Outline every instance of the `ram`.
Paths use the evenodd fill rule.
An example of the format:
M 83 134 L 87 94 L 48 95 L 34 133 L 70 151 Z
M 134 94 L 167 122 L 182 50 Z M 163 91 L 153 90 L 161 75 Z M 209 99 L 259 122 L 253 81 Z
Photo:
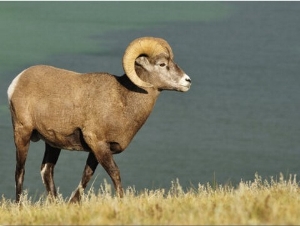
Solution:
M 120 173 L 112 155 L 122 152 L 128 145 L 134 136 L 145 122 L 152 110 L 158 97 L 162 90 L 174 90 L 183 92 L 188 91 L 191 85 L 191 79 L 174 63 L 172 49 L 164 39 L 152 37 L 141 37 L 131 42 L 125 51 L 123 58 L 123 67 L 125 72 L 124 76 L 116 76 L 106 73 L 78 73 L 49 66 L 41 65 L 30 67 L 19 74 L 12 82 L 7 90 L 12 120 L 16 153 L 16 169 L 15 173 L 16 193 L 16 201 L 20 202 L 25 171 L 25 164 L 30 142 L 35 142 L 41 139 L 45 142 L 45 151 L 41 167 L 41 174 L 43 182 L 50 197 L 56 197 L 57 193 L 53 179 L 54 168 L 60 153 L 61 149 L 84 151 L 89 153 L 80 183 L 71 196 L 70 202 L 80 201 L 81 194 L 100 163 L 112 180 L 118 196 L 123 196 Z

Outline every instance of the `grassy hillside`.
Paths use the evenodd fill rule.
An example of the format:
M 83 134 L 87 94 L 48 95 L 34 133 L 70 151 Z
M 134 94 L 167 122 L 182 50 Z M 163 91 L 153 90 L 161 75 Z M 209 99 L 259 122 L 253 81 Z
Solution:
M 81 204 L 70 205 L 60 197 L 54 204 L 42 198 L 36 203 L 31 202 L 30 198 L 24 195 L 22 205 L 18 206 L 9 200 L 2 199 L 0 210 L 0 224 L 62 224 L 66 225 L 71 224 L 93 225 L 106 224 L 132 224 L 136 225 L 145 224 L 177 224 L 181 225 L 218 224 L 299 224 L 300 220 L 300 216 L 298 212 L 300 208 L 300 198 L 298 185 L 295 177 L 290 176 L 287 180 L 282 175 L 277 179 L 263 180 L 260 176 L 256 175 L 254 181 L 241 182 L 237 188 L 229 186 L 217 185 L 213 188 L 210 184 L 196 186 L 185 192 L 181 187 L 179 181 L 173 181 L 169 191 L 163 190 L 147 190 L 138 193 L 132 188 L 127 188 L 125 197 L 121 200 L 112 195 L 112 189 L 110 185 L 106 183 L 96 192 L 91 190 L 86 193 Z

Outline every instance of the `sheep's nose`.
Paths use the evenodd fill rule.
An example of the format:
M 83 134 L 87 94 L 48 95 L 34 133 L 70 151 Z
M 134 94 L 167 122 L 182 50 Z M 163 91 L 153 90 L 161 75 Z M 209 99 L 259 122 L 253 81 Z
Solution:
M 189 83 L 191 83 L 191 79 L 186 73 L 184 76 L 184 80 Z
M 186 81 L 191 83 L 191 79 L 189 78 L 185 78 Z

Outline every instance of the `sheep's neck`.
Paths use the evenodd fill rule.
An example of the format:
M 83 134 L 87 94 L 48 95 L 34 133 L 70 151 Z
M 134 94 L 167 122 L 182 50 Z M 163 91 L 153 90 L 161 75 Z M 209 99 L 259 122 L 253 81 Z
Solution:
M 156 102 L 158 95 L 158 93 L 154 92 L 149 92 L 148 90 L 148 93 L 133 93 L 131 92 L 127 97 L 127 109 L 130 114 L 135 116 L 133 120 L 139 119 L 144 122 L 148 117 L 152 111 Z
M 137 132 L 145 122 L 149 116 L 153 109 L 157 99 L 160 93 L 159 91 L 152 88 L 142 89 L 132 84 L 125 74 L 120 79 L 125 88 L 123 93 L 124 115 L 127 120 L 128 127 L 135 127 Z
M 136 90 L 127 90 L 125 96 L 124 94 L 125 98 L 126 111 L 129 113 L 134 120 L 140 120 L 142 125 L 144 123 L 152 111 L 160 92 L 151 88 L 148 88 L 144 90 L 140 88 L 136 87 Z M 132 117 L 133 115 L 136 117 Z

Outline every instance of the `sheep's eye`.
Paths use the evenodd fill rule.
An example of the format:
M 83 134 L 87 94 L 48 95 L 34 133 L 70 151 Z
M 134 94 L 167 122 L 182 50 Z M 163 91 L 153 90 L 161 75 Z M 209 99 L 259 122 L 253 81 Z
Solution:
M 160 67 L 165 67 L 167 65 L 165 63 L 161 63 L 160 65 L 159 63 Z

